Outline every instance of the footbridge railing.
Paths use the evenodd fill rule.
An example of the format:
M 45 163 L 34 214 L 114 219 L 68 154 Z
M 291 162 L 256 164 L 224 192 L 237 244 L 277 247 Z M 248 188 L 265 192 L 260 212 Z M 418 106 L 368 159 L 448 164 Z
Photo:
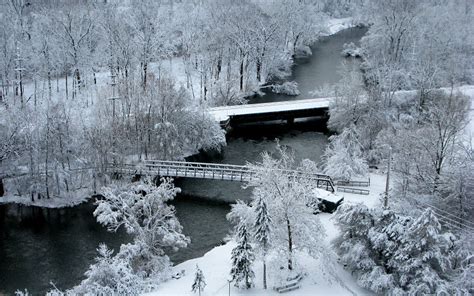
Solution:
M 136 164 L 119 164 L 110 166 L 110 170 L 116 173 L 132 175 L 156 175 L 166 177 L 175 177 L 194 178 L 231 181 L 248 182 L 257 178 L 257 171 L 248 166 L 242 165 L 190 162 L 153 160 L 147 160 L 142 163 Z M 314 180 L 319 188 L 334 192 L 334 184 L 332 180 L 329 176 L 322 174 L 305 172 L 293 170 L 281 170 L 290 177 Z

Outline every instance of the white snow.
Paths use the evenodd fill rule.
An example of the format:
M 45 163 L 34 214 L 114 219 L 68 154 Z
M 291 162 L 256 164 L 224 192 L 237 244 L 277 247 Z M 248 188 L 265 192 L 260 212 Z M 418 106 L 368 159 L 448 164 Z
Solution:
M 323 35 L 328 36 L 338 33 L 338 32 L 355 26 L 351 17 L 347 17 L 349 18 L 332 18 L 328 20 L 327 29 L 327 34 L 323 34 Z
M 92 189 L 82 189 L 80 190 L 75 190 L 68 193 L 67 192 L 67 196 L 61 196 L 61 197 L 53 195 L 50 199 L 45 198 L 39 199 L 35 198 L 35 200 L 31 202 L 31 197 L 27 196 L 21 196 L 9 194 L 0 198 L 0 204 L 18 204 L 28 206 L 34 206 L 44 208 L 60 208 L 73 207 L 85 202 L 91 198 L 92 194 Z
M 201 295 L 229 295 L 229 272 L 231 268 L 231 262 L 230 260 L 232 248 L 236 245 L 233 241 L 221 246 L 217 247 L 207 253 L 202 257 L 187 261 L 174 267 L 175 274 L 185 269 L 185 275 L 178 279 L 172 279 L 162 284 L 160 288 L 153 292 L 146 295 L 196 295 L 190 291 L 194 278 L 194 273 L 197 263 L 203 271 L 207 285 Z M 332 260 L 333 256 L 324 256 L 318 260 L 312 258 L 304 254 L 300 253 L 296 255 L 297 259 L 301 264 L 299 267 L 307 274 L 300 283 L 302 288 L 286 293 L 288 295 L 365 295 L 370 293 L 357 286 L 355 282 L 351 279 L 350 274 L 345 271 Z M 254 266 L 256 287 L 248 290 L 241 290 L 230 284 L 230 295 L 280 295 L 271 288 L 279 284 L 275 282 L 275 269 L 267 269 L 268 277 L 268 289 L 264 291 L 262 283 L 262 266 L 261 261 L 255 261 Z

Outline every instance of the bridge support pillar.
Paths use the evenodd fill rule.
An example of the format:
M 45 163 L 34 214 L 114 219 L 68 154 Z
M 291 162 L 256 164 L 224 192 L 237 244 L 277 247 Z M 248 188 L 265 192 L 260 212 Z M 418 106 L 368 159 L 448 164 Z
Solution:
M 288 118 L 287 121 L 288 124 L 294 124 L 295 119 L 293 118 Z

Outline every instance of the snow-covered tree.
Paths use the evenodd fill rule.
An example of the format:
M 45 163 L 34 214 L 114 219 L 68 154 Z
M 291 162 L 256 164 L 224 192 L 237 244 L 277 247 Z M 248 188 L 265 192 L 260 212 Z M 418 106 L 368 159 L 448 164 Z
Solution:
M 254 235 L 255 239 L 258 243 L 262 249 L 263 265 L 263 286 L 265 290 L 267 288 L 266 261 L 266 256 L 268 252 L 270 241 L 272 222 L 271 218 L 269 214 L 265 200 L 261 196 L 255 200 L 254 209 L 256 216 L 254 226 Z
M 359 284 L 377 293 L 384 294 L 436 294 L 440 293 L 451 294 L 460 294 L 467 293 L 468 287 L 464 285 L 459 286 L 455 284 L 464 273 L 460 265 L 453 264 L 457 259 L 453 255 L 456 248 L 453 242 L 457 241 L 451 233 L 441 233 L 441 226 L 431 209 L 424 210 L 416 220 L 387 210 L 370 209 L 363 205 L 342 205 L 337 212 L 337 223 L 341 230 L 341 234 L 334 242 L 341 260 L 356 276 Z M 470 255 L 463 254 L 463 259 Z
M 94 214 L 100 224 L 106 226 L 108 230 L 114 232 L 123 226 L 128 233 L 132 234 L 134 238 L 132 244 L 122 245 L 120 252 L 115 256 L 126 258 L 136 272 L 142 272 L 151 277 L 160 277 L 167 272 L 171 264 L 163 249 L 168 248 L 175 250 L 188 246 L 189 240 L 182 232 L 182 227 L 176 217 L 174 207 L 167 204 L 179 192 L 179 188 L 175 188 L 170 179 L 162 179 L 160 186 L 154 186 L 150 180 L 137 184 L 125 187 L 107 187 L 102 190 L 103 199 L 97 201 L 97 207 Z
M 334 135 L 330 137 L 330 143 L 324 155 L 325 161 L 325 173 L 336 179 L 348 181 L 355 177 L 365 176 L 368 172 L 368 166 L 366 161 L 362 152 L 362 148 L 355 130 L 355 126 L 351 126 L 344 129 L 342 133 L 338 135 Z
M 200 266 L 196 265 L 196 271 L 194 281 L 192 285 L 192 292 L 198 292 L 200 296 L 201 294 L 201 293 L 204 289 L 206 285 L 205 279 L 204 275 L 202 271 L 199 267 Z
M 255 258 L 254 251 L 250 243 L 250 235 L 244 222 L 240 222 L 237 227 L 237 231 L 236 236 L 237 245 L 233 249 L 231 255 L 232 267 L 230 273 L 235 286 L 241 288 L 249 289 L 254 286 L 254 279 L 255 275 L 252 269 L 252 265 Z
M 75 294 L 114 295 L 139 295 L 144 291 L 142 274 L 135 272 L 127 260 L 113 256 L 113 250 L 108 249 L 105 244 L 101 244 L 97 250 L 99 255 L 96 259 L 96 263 L 92 264 L 85 273 L 86 279 L 82 281 L 79 285 L 67 293 Z
M 249 166 L 256 172 L 255 178 L 250 181 L 247 186 L 253 188 L 253 193 L 252 197 L 256 203 L 258 199 L 263 199 L 266 203 L 269 215 L 272 221 L 273 241 L 272 246 L 287 254 L 288 269 L 292 271 L 294 252 L 296 249 L 305 250 L 315 257 L 319 256 L 321 249 L 321 239 L 325 234 L 317 217 L 313 215 L 312 209 L 306 205 L 314 199 L 315 193 L 314 189 L 317 189 L 317 183 L 305 178 L 298 178 L 287 171 L 294 169 L 304 172 L 308 165 L 305 161 L 300 167 L 295 165 L 294 156 L 277 144 L 278 158 L 274 158 L 267 153 L 263 153 L 261 163 L 253 164 Z M 253 225 L 255 220 L 251 220 Z

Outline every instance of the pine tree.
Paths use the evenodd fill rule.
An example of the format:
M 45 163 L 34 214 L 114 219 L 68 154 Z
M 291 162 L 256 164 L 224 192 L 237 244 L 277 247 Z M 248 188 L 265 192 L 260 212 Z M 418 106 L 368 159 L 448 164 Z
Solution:
M 266 255 L 268 251 L 269 243 L 271 228 L 271 218 L 268 212 L 266 203 L 262 197 L 259 197 L 256 202 L 255 208 L 256 216 L 255 225 L 254 223 L 255 238 L 259 243 L 263 251 L 263 283 L 264 289 L 267 289 L 266 272 Z
M 400 286 L 410 294 L 436 294 L 446 288 L 447 275 L 450 264 L 447 249 L 447 243 L 445 238 L 441 232 L 441 226 L 433 211 L 428 208 L 411 224 L 404 238 L 404 244 L 395 253 L 393 257 L 394 262 L 400 275 Z
M 236 287 L 240 287 L 248 289 L 254 285 L 253 280 L 255 276 L 251 266 L 255 258 L 252 247 L 249 242 L 249 237 L 246 225 L 241 221 L 238 226 L 237 233 L 237 245 L 232 251 L 231 259 L 232 261 L 231 275 Z
M 196 265 L 196 270 L 194 282 L 192 286 L 192 292 L 194 292 L 198 291 L 199 295 L 201 295 L 201 293 L 204 289 L 206 285 L 205 279 L 204 275 L 202 271 L 199 267 L 200 266 Z

